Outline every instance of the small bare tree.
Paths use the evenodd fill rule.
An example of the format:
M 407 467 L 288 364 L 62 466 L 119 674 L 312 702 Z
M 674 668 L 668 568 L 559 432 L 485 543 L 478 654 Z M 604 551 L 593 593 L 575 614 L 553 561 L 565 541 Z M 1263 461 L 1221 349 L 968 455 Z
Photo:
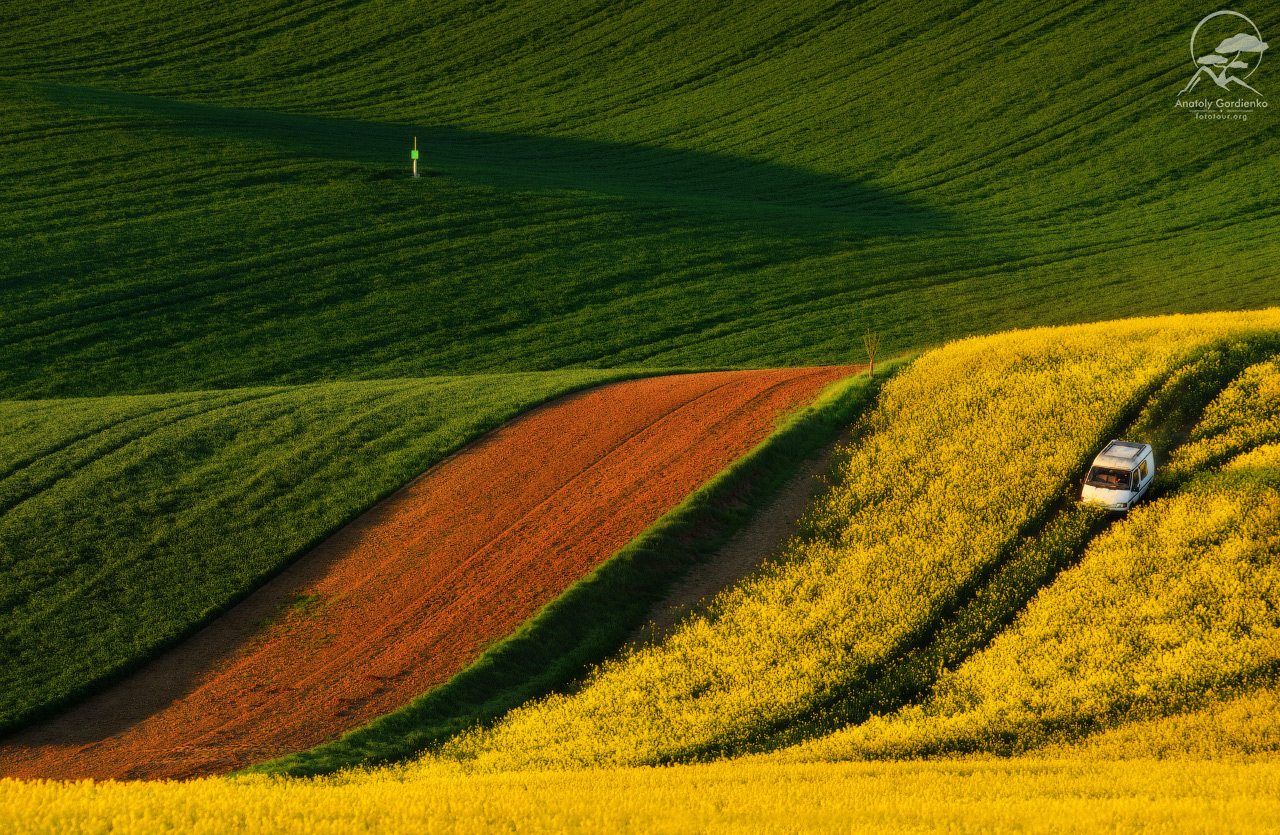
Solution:
M 875 358 L 881 346 L 881 338 L 879 334 L 871 332 L 868 328 L 862 338 L 863 344 L 869 363 L 869 377 L 874 377 L 874 366 Z

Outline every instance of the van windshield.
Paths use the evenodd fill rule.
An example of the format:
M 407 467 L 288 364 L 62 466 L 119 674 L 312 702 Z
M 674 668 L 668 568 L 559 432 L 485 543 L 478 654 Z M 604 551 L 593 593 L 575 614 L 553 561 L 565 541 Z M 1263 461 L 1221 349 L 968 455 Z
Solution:
M 1086 485 L 1107 489 L 1130 489 L 1130 472 L 1123 470 L 1096 466 L 1091 468 L 1086 479 Z

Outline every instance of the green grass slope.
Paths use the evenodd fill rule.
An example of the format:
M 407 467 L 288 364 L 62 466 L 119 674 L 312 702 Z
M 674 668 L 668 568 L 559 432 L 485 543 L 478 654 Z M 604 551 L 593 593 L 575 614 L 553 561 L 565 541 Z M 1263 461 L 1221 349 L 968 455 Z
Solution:
M 368 506 L 483 431 L 552 396 L 622 374 L 615 372 L 557 372 L 330 384 L 165 395 L 0 402 L 0 574 L 0 732 L 49 711 L 125 673 L 204 624 Z
M 615 4 L 520 0 L 500 4 L 252 0 L 228 6 L 102 0 L 58 8 L 17 0 L 0 9 L 0 181 L 5 203 L 0 216 L 0 392 L 9 397 L 153 392 L 340 379 L 592 366 L 846 362 L 864 326 L 882 330 L 892 351 L 972 332 L 1151 313 L 1265 306 L 1276 302 L 1279 137 L 1265 112 L 1244 123 L 1199 123 L 1172 106 L 1190 71 L 1186 41 L 1205 9 L 1190 2 L 1031 3 L 783 2 L 700 4 L 655 0 Z M 408 147 L 417 134 L 427 177 L 407 181 Z M 1275 10 L 1250 10 L 1264 34 L 1280 24 Z

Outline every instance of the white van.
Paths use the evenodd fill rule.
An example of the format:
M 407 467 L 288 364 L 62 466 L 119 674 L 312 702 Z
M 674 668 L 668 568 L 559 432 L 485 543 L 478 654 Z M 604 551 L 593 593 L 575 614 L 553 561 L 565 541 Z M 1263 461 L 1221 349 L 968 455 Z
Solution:
M 1085 479 L 1081 497 L 1083 502 L 1101 505 L 1109 510 L 1126 511 L 1134 506 L 1145 494 L 1154 478 L 1155 470 L 1154 454 L 1150 445 L 1113 439 L 1094 460 Z

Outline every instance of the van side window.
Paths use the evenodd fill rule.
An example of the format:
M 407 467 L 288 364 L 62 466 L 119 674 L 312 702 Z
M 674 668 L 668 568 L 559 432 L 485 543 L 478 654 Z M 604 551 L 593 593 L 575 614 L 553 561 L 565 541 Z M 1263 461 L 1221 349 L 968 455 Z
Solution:
M 1148 472 L 1148 468 L 1146 460 L 1142 460 L 1140 467 L 1140 475 L 1143 480 L 1145 480 Z

